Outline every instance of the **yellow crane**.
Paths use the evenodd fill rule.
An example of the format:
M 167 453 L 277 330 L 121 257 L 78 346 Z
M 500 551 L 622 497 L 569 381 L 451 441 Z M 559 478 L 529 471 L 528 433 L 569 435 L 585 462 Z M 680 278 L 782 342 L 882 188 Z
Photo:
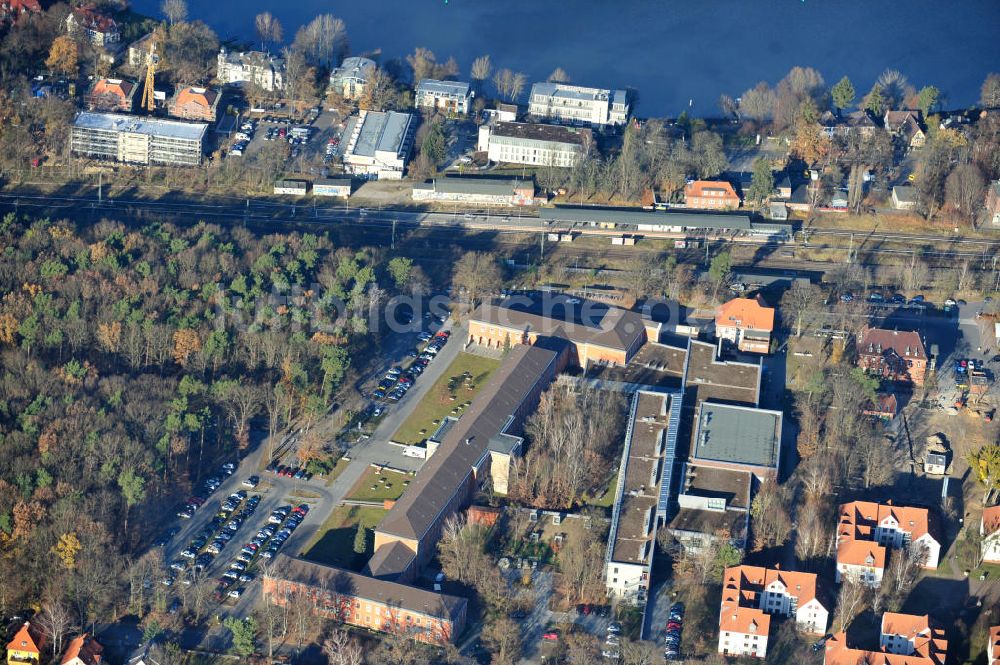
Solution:
M 150 54 L 147 68 L 145 84 L 141 106 L 151 113 L 155 110 L 155 100 L 154 96 L 155 90 L 155 68 L 158 58 L 155 52 L 155 41 L 151 40 Z

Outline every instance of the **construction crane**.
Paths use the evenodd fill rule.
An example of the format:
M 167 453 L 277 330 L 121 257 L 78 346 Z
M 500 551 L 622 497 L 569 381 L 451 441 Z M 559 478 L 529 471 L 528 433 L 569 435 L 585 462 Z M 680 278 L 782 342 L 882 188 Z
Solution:
M 158 61 L 158 57 L 155 51 L 155 41 L 151 40 L 150 54 L 147 68 L 145 84 L 141 106 L 151 113 L 155 110 L 155 67 Z

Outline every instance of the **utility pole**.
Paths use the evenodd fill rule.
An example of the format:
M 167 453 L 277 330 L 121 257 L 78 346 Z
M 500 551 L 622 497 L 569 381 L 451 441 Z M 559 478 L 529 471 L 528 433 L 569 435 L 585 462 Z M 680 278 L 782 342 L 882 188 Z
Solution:
M 545 235 L 544 229 L 540 234 L 540 265 L 544 260 Z
M 853 233 L 850 234 L 849 248 L 847 256 L 847 262 L 848 264 L 852 263 L 853 245 Z
M 103 172 L 101 171 L 100 170 L 99 175 L 98 201 L 100 203 L 102 200 L 102 196 Z
M 392 221 L 392 227 L 391 246 L 391 250 L 394 250 L 395 242 L 395 236 L 397 220 L 394 218 Z

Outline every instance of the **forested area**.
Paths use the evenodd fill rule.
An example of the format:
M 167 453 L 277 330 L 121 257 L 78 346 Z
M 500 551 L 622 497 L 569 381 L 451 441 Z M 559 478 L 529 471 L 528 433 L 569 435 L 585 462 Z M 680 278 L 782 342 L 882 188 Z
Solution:
M 200 223 L 185 228 L 155 223 L 134 230 L 110 221 L 80 227 L 64 221 L 33 220 L 8 214 L 0 226 L 0 369 L 0 579 L 0 611 L 44 601 L 61 601 L 71 605 L 82 626 L 120 608 L 122 569 L 160 522 L 153 518 L 190 493 L 209 462 L 224 454 L 230 459 L 248 444 L 253 418 L 272 434 L 292 423 L 304 429 L 301 462 L 323 461 L 322 439 L 308 435 L 349 373 L 351 360 L 377 343 L 366 313 L 395 290 L 407 287 L 415 270 L 405 258 L 386 261 L 375 251 L 338 248 L 325 236 L 293 233 L 262 236 Z

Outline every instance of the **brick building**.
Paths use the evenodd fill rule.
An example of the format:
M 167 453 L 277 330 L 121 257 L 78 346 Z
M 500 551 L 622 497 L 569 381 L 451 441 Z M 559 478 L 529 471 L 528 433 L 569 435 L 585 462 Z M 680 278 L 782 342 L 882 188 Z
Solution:
M 297 594 L 303 594 L 311 600 L 318 615 L 350 625 L 382 632 L 402 635 L 418 641 L 434 644 L 453 643 L 465 628 L 467 599 L 421 589 L 392 581 L 377 579 L 346 570 L 294 558 L 280 554 L 263 580 L 263 593 L 278 605 L 285 605 Z
M 534 344 L 537 338 L 551 336 L 567 339 L 571 346 L 571 360 L 576 366 L 585 367 L 591 364 L 625 365 L 639 350 L 648 339 L 659 339 L 660 324 L 644 320 L 638 313 L 592 301 L 566 297 L 546 295 L 538 298 L 513 297 L 496 304 L 484 303 L 473 312 L 468 323 L 469 335 L 468 341 L 487 347 L 502 348 L 524 344 Z
M 685 208 L 730 210 L 739 208 L 742 201 L 731 184 L 725 181 L 699 181 L 688 183 L 685 187 Z
M 771 615 L 781 615 L 794 619 L 800 631 L 812 634 L 824 635 L 829 619 L 829 609 L 817 594 L 817 574 L 743 565 L 727 568 L 724 574 L 720 618 L 718 653 L 730 656 L 753 656 L 764 659 L 767 652 Z
M 924 342 L 918 332 L 865 328 L 856 341 L 857 365 L 868 373 L 889 381 L 919 386 L 923 385 L 928 366 L 928 358 Z
M 134 82 L 121 79 L 103 78 L 95 81 L 85 97 L 85 104 L 89 110 L 109 112 L 129 112 L 133 110 L 134 97 L 138 88 Z
M 925 549 L 926 557 L 923 567 L 927 569 L 937 569 L 941 546 L 936 536 L 930 513 L 926 508 L 899 506 L 863 501 L 856 501 L 840 505 L 837 538 L 837 562 L 836 579 L 839 583 L 845 575 L 855 577 L 872 586 L 878 586 L 882 580 L 890 549 L 921 547 Z
M 214 122 L 217 117 L 217 110 L 221 96 L 218 91 L 202 87 L 189 86 L 178 89 L 175 95 L 171 98 L 168 108 L 168 112 L 171 116 L 191 120 L 197 120 L 209 122 Z

